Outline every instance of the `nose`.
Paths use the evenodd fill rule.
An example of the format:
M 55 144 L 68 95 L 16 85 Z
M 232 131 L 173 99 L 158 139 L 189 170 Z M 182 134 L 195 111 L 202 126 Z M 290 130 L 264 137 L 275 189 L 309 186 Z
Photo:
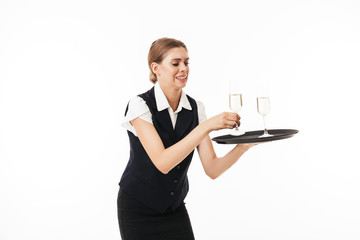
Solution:
M 180 71 L 186 71 L 188 68 L 187 64 L 186 66 L 185 63 L 181 63 L 180 66 Z

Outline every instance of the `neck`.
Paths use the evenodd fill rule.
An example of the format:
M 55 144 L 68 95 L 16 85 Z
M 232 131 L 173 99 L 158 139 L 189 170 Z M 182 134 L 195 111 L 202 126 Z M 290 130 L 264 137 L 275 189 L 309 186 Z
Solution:
M 159 82 L 160 87 L 164 93 L 170 106 L 173 110 L 174 111 L 176 111 L 177 107 L 178 107 L 182 91 L 182 89 L 168 88 L 170 87 L 162 86 Z

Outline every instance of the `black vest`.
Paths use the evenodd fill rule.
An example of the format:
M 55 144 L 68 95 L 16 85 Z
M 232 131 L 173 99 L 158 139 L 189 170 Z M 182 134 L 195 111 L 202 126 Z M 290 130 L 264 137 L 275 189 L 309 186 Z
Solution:
M 162 213 L 170 207 L 174 209 L 182 203 L 186 196 L 189 188 L 187 174 L 188 169 L 193 155 L 193 151 L 178 165 L 166 174 L 164 174 L 157 169 L 147 154 L 140 141 L 132 132 L 128 131 L 130 146 L 130 156 L 129 161 L 119 183 L 120 187 L 131 196 L 158 212 Z M 151 112 L 153 124 L 159 135 L 166 149 L 167 148 L 178 142 L 194 129 L 198 124 L 198 114 L 196 101 L 187 95 L 192 109 L 191 111 L 184 108 L 178 113 L 176 124 L 174 129 L 167 109 L 161 111 L 157 111 L 155 96 L 154 87 L 139 96 L 145 101 Z M 125 114 L 126 115 L 128 109 L 127 107 Z

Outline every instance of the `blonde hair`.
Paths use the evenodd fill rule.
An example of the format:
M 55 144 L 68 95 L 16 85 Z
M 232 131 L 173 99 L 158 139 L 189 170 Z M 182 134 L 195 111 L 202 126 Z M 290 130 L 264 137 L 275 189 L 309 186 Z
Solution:
M 157 40 L 153 42 L 150 48 L 148 55 L 148 64 L 150 71 L 150 81 L 155 84 L 157 82 L 157 78 L 156 74 L 152 71 L 151 65 L 153 62 L 157 63 L 161 63 L 165 55 L 170 49 L 178 47 L 183 47 L 187 52 L 187 49 L 184 43 L 178 40 L 172 38 L 168 38 L 164 37 L 164 38 L 157 39 Z

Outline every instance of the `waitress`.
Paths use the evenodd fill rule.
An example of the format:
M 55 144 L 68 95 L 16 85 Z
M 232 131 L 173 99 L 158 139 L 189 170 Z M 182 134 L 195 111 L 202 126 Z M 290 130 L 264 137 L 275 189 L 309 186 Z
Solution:
M 184 43 L 178 40 L 170 38 L 161 38 L 152 43 L 148 56 L 148 63 L 150 70 L 150 81 L 155 85 L 150 90 L 131 99 L 126 109 L 123 125 L 128 131 L 130 146 L 130 158 L 119 183 L 120 187 L 117 203 L 118 207 L 118 217 L 121 236 L 123 240 L 191 240 L 195 239 L 188 214 L 184 203 L 189 187 L 187 172 L 196 147 L 206 174 L 212 179 L 216 178 L 228 169 L 250 148 L 257 144 L 245 144 L 237 145 L 223 157 L 217 157 L 209 135 L 211 131 L 223 129 L 231 129 L 240 124 L 240 116 L 236 113 L 226 111 L 207 120 L 203 104 L 186 95 L 183 89 L 186 85 L 189 75 L 189 59 L 187 49 Z

